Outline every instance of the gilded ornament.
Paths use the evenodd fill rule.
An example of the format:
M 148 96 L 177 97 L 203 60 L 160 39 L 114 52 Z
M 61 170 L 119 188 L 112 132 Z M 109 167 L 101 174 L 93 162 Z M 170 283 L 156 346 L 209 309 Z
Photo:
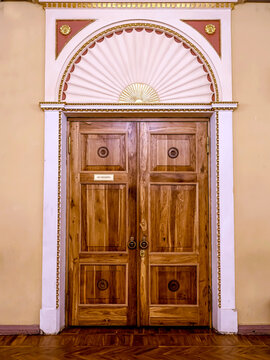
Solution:
M 159 97 L 156 91 L 150 86 L 146 84 L 142 83 L 134 83 L 129 85 L 124 89 L 120 95 L 119 100 L 120 103 L 134 103 L 138 104 L 145 103 L 155 103 L 159 102 Z
M 61 26 L 60 29 L 59 28 L 61 34 L 67 36 L 65 35 L 69 35 L 71 31 L 71 27 L 69 25 L 65 24 Z
M 60 1 L 42 3 L 38 0 L 41 5 L 45 8 L 65 8 L 69 9 L 80 8 L 78 9 L 87 8 L 85 9 L 94 8 L 127 8 L 131 9 L 136 8 L 157 8 L 161 9 L 174 8 L 227 8 L 234 9 L 235 3 L 221 2 L 98 2 L 100 3 L 92 2 L 58 2 Z
M 207 24 L 205 27 L 205 32 L 210 35 L 213 35 L 216 31 L 216 26 L 212 24 Z

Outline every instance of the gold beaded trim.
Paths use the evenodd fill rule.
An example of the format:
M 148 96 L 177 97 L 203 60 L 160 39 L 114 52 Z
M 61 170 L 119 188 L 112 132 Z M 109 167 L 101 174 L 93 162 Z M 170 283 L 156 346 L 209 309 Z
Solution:
M 220 257 L 221 259 L 220 250 L 220 192 L 219 171 L 219 113 L 220 112 L 216 111 L 216 223 L 217 221 L 216 226 L 217 248 L 217 260 L 218 292 L 218 307 L 221 308 L 221 268 Z
M 86 42 L 74 55 L 67 66 L 61 79 L 58 95 L 58 101 L 61 102 L 62 91 L 65 79 L 68 72 L 78 55 L 89 45 L 97 39 L 109 33 L 122 29 L 133 27 L 137 27 L 152 28 L 161 30 L 171 34 L 179 38 L 184 42 L 190 46 L 192 50 L 199 54 L 201 58 L 204 62 L 208 69 L 210 73 L 214 83 L 214 88 L 216 96 L 216 101 L 219 102 L 219 94 L 218 89 L 217 82 L 212 69 L 209 64 L 205 57 L 199 49 L 192 43 L 183 36 L 179 34 L 179 33 L 168 28 L 160 25 L 148 23 L 129 23 L 127 24 L 119 25 L 108 29 L 98 34 Z
M 59 300 L 60 280 L 60 251 L 61 229 L 61 164 L 62 138 L 61 140 L 62 132 L 62 114 L 60 110 L 59 112 L 59 117 L 58 138 L 58 193 L 57 214 L 57 258 L 56 279 L 56 307 L 58 310 L 59 306 Z
M 235 3 L 219 2 L 212 3 L 208 2 L 198 2 L 194 3 L 184 2 L 86 2 L 50 2 L 42 3 L 38 2 L 45 8 L 91 8 L 132 8 L 130 9 L 139 8 L 157 8 L 161 9 L 168 8 L 192 8 L 190 9 L 199 8 L 227 8 L 234 9 Z

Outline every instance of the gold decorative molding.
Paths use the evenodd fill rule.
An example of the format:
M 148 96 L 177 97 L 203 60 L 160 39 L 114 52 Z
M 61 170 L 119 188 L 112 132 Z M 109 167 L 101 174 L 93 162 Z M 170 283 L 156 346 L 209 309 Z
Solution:
M 62 96 L 63 86 L 67 75 L 71 67 L 74 63 L 79 54 L 82 53 L 85 48 L 93 42 L 98 39 L 109 33 L 119 30 L 131 27 L 138 27 L 151 28 L 164 31 L 180 39 L 184 42 L 189 45 L 192 50 L 196 53 L 200 55 L 200 56 L 207 68 L 210 74 L 213 81 L 214 85 L 215 98 L 218 103 L 219 99 L 219 93 L 216 79 L 213 71 L 209 63 L 205 57 L 199 49 L 191 42 L 179 33 L 164 26 L 159 25 L 150 23 L 127 23 L 110 28 L 96 35 L 81 46 L 81 47 L 73 56 L 66 68 L 61 79 L 58 95 L 58 101 L 61 102 Z
M 216 228 L 217 250 L 217 264 L 218 296 L 218 307 L 221 308 L 221 263 L 220 258 L 221 260 L 220 236 L 220 192 L 219 171 L 219 114 L 217 110 L 216 113 Z
M 45 9 L 50 8 L 65 8 L 70 9 L 79 8 L 79 9 L 86 8 L 96 8 L 100 9 L 105 8 L 124 8 L 128 9 L 141 8 L 156 8 L 160 9 L 177 8 L 185 8 L 189 9 L 200 8 L 205 8 L 209 9 L 214 8 L 227 8 L 234 9 L 235 3 L 231 2 L 169 2 L 43 2 L 39 2 Z
M 62 113 L 63 112 L 59 111 L 58 133 L 58 189 L 57 210 L 57 257 L 56 278 L 56 309 L 60 308 L 59 307 L 59 301 L 60 281 L 60 252 L 61 230 L 61 175 L 62 167 L 61 169 L 62 155 Z
M 212 24 L 207 24 L 205 27 L 205 32 L 210 35 L 213 35 L 216 31 L 216 26 Z
M 66 25 L 62 25 L 59 30 L 61 34 L 67 36 L 65 35 L 69 35 L 71 31 L 71 27 L 69 25 L 65 24 Z

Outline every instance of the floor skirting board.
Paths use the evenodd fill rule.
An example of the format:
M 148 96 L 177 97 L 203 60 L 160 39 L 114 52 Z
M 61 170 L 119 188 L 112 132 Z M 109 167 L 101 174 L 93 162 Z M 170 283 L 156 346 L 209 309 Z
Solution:
M 0 335 L 12 335 L 25 334 L 27 335 L 38 334 L 40 333 L 40 329 L 39 325 L 0 325 Z
M 238 328 L 238 334 L 243 335 L 270 335 L 270 325 L 239 325 Z

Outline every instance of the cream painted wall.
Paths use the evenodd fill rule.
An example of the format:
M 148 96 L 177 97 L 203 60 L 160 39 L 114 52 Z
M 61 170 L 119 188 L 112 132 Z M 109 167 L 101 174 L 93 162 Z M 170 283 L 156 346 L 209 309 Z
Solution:
M 39 324 L 39 312 L 41 305 L 41 265 L 42 221 L 43 163 L 43 136 L 44 116 L 38 105 L 39 101 L 44 98 L 44 41 L 45 33 L 44 22 L 45 18 L 42 7 L 25 2 L 7 3 L 0 3 L 0 117 L 1 121 L 0 140 L 0 197 L 1 201 L 0 218 L 0 324 Z
M 270 4 L 245 4 L 236 6 L 232 16 L 232 30 L 233 36 L 232 40 L 233 60 L 233 98 L 240 103 L 239 108 L 234 114 L 234 149 L 235 215 L 236 267 L 236 304 L 239 316 L 239 324 L 270 324 L 270 204 L 270 115 L 269 111 L 270 99 L 270 48 L 269 44 L 270 24 Z
M 38 324 L 41 301 L 41 270 L 43 171 L 43 113 L 39 110 L 38 102 L 44 98 L 44 12 L 40 6 L 24 2 L 6 2 L 0 4 L 0 42 L 1 46 L 0 59 L 0 116 L 1 120 L 0 143 L 0 197 L 1 201 L 0 218 L 0 324 Z M 234 161 L 236 260 L 236 276 L 237 306 L 240 324 L 270 324 L 270 223 L 269 216 L 270 182 L 270 116 L 267 111 L 270 100 L 270 49 L 267 43 L 270 27 L 270 4 L 246 4 L 237 6 L 232 14 L 233 46 L 233 98 L 241 103 L 234 115 Z

